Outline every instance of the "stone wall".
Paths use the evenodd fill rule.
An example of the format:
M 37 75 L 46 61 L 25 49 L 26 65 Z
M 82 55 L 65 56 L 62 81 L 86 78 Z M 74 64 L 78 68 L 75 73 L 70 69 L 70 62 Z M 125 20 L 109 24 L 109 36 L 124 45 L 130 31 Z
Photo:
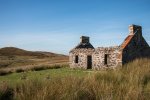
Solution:
M 115 46 L 117 47 L 101 47 L 94 49 L 89 48 L 87 49 L 74 49 L 70 52 L 69 57 L 70 67 L 73 68 L 80 68 L 87 69 L 87 56 L 91 55 L 92 57 L 92 69 L 94 69 L 98 70 L 102 68 L 114 68 L 118 65 L 122 65 L 122 52 L 119 46 Z M 105 54 L 109 55 L 108 56 L 107 64 L 104 63 L 105 59 Z M 78 56 L 78 63 L 75 62 L 75 57 Z
M 87 69 L 87 56 L 89 55 L 93 56 L 92 55 L 94 51 L 94 49 L 88 48 L 89 49 L 82 48 L 80 49 L 74 49 L 70 51 L 69 56 L 70 67 L 73 68 L 80 68 Z M 78 56 L 78 63 L 75 63 L 75 56 Z
M 117 47 L 104 47 L 106 48 L 102 47 L 96 48 L 94 53 L 93 54 L 92 59 L 93 57 L 93 63 L 92 67 L 93 66 L 92 68 L 98 70 L 102 68 L 113 68 L 117 66 L 118 65 L 122 65 L 122 52 L 119 46 L 115 46 Z M 105 64 L 105 54 L 106 54 L 108 55 L 107 60 L 107 64 Z

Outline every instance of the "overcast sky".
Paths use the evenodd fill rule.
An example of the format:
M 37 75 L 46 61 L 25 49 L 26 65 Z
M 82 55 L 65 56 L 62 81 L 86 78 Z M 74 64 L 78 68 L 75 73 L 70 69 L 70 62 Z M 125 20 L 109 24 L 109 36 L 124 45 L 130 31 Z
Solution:
M 69 50 L 76 46 L 80 41 L 79 39 L 81 35 L 90 36 L 90 40 L 94 47 L 120 45 L 128 34 L 128 26 L 131 24 L 135 24 L 143 26 L 143 35 L 150 45 L 150 0 L 0 0 L 0 48 L 5 47 L 11 46 L 20 48 L 28 50 L 41 51 L 48 51 L 57 53 L 68 54 Z

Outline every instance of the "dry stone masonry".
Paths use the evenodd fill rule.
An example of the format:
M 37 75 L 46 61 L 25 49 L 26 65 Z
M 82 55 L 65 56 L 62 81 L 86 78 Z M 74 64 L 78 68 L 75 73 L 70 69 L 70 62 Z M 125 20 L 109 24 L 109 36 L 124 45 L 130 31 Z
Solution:
M 85 36 L 81 36 L 79 44 L 69 52 L 69 57 L 70 67 L 73 68 L 92 69 L 99 70 L 105 68 L 115 68 L 129 62 L 135 60 L 133 59 L 142 58 L 144 57 L 149 58 L 150 56 L 150 48 L 148 44 L 142 35 L 142 27 L 137 25 L 130 25 L 129 28 L 129 34 L 124 41 L 120 46 L 106 47 L 102 47 L 94 48 L 90 42 L 89 39 L 89 37 Z

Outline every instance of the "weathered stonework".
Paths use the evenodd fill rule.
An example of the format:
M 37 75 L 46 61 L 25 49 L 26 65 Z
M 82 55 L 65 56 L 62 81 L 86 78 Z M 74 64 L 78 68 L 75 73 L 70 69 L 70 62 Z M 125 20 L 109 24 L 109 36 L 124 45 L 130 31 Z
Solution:
M 150 48 L 148 44 L 145 40 L 142 35 L 142 26 L 132 25 L 130 26 L 129 27 L 129 34 L 124 41 L 120 46 L 108 47 L 101 47 L 95 48 L 90 44 L 89 37 L 83 36 L 82 35 L 80 43 L 75 47 L 75 48 L 70 51 L 69 56 L 70 67 L 73 68 L 93 69 L 97 70 L 105 68 L 114 68 L 122 65 L 137 58 L 150 57 Z
M 115 46 L 117 47 L 104 47 L 106 48 L 102 47 L 99 47 L 95 49 L 95 53 L 94 51 L 92 58 L 93 56 L 93 66 L 92 64 L 93 68 L 94 69 L 98 69 L 98 70 L 102 68 L 109 68 L 107 67 L 111 68 L 109 67 L 113 68 L 117 66 L 115 65 L 121 65 L 122 63 L 121 56 L 122 52 L 119 46 Z M 109 56 L 107 58 L 107 64 L 105 64 L 105 55 Z
M 76 49 L 71 52 L 69 56 L 70 66 L 72 68 L 80 68 L 87 69 L 86 65 L 87 67 L 87 57 L 88 55 L 92 55 L 94 51 L 94 49 L 88 48 L 89 49 L 85 49 L 81 48 L 83 49 Z M 75 63 L 75 57 L 78 56 L 78 63 Z

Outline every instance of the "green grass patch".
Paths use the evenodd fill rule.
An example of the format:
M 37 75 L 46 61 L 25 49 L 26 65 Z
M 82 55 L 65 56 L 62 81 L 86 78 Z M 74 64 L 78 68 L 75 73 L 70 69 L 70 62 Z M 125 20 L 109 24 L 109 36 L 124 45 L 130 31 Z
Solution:
M 87 71 L 83 72 L 82 70 L 75 70 L 68 68 L 60 68 L 58 69 L 51 69 L 36 71 L 29 71 L 18 73 L 14 73 L 4 76 L 0 76 L 0 82 L 6 82 L 11 85 L 13 86 L 13 85 L 17 83 L 22 82 L 25 80 L 29 80 L 34 79 L 44 80 L 49 77 L 49 79 L 56 77 L 57 77 L 61 76 L 59 77 L 75 76 L 82 77 L 88 74 L 90 72 L 85 72 Z

